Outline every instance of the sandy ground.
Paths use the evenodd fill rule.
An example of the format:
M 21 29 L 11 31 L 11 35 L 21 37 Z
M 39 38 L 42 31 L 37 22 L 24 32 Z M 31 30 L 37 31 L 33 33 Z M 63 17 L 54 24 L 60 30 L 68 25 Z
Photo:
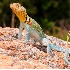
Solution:
M 17 37 L 19 29 L 17 28 L 13 28 L 8 27 L 4 28 L 0 28 L 0 69 L 56 69 L 54 68 L 59 69 L 70 69 L 70 65 L 69 65 L 66 63 L 65 62 L 63 56 L 63 54 L 65 53 L 54 50 L 51 50 L 51 55 L 48 55 L 46 49 L 46 47 L 39 45 L 41 44 L 37 42 L 36 45 L 33 45 L 32 39 L 30 39 L 30 42 L 26 43 L 22 42 L 25 40 L 25 36 L 26 32 L 23 30 L 22 36 L 21 40 L 18 40 Z M 59 39 L 57 43 L 60 42 L 60 45 L 65 48 L 66 46 L 66 44 L 65 46 L 66 42 L 62 40 Z M 53 43 L 55 43 L 56 39 L 55 37 L 54 40 L 51 36 L 47 36 L 48 39 Z M 68 44 L 68 47 L 70 47 L 70 44 Z M 62 46 L 61 44 L 62 42 Z

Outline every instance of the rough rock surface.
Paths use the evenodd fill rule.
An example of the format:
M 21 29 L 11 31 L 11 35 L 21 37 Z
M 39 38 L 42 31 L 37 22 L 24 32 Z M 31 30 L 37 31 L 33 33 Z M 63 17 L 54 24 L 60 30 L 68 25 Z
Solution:
M 66 63 L 65 62 L 63 58 L 63 52 L 55 51 L 57 50 L 52 50 L 52 51 L 51 55 L 48 55 L 46 49 L 46 47 L 41 46 L 37 41 L 36 45 L 33 45 L 32 39 L 29 39 L 31 40 L 27 43 L 22 42 L 25 40 L 25 36 L 26 32 L 23 30 L 22 36 L 21 40 L 18 40 L 17 37 L 19 29 L 17 28 L 13 28 L 7 27 L 5 28 L 0 28 L 0 69 L 56 69 L 54 68 L 59 69 L 70 69 L 70 65 L 69 65 Z M 57 38 L 50 36 L 47 35 L 47 37 L 51 42 L 55 44 L 56 39 L 58 42 L 57 43 L 57 44 L 60 43 L 58 44 L 65 48 L 66 47 L 65 43 L 66 45 L 66 42 L 62 40 L 58 39 L 58 41 Z M 69 47 L 70 47 L 69 43 L 68 46 Z

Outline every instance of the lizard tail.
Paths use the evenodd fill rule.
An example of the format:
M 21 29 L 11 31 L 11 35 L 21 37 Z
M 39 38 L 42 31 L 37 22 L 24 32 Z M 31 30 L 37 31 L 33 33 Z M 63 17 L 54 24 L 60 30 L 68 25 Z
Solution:
M 50 43 L 47 47 L 47 53 L 50 54 L 51 50 L 52 49 L 59 50 L 57 51 L 65 52 L 64 57 L 65 62 L 69 65 L 70 65 L 70 62 L 69 63 L 68 58 L 70 60 L 70 58 L 69 58 L 66 57 L 70 54 L 70 50 L 68 48 L 67 50 L 63 48 L 61 48 L 58 46 L 51 44 Z
M 70 50 L 68 48 L 67 50 L 58 46 L 55 45 L 49 42 L 50 41 L 46 38 L 43 38 L 42 40 L 42 44 L 45 46 L 47 46 L 47 54 L 50 54 L 52 48 L 53 49 L 54 49 L 58 51 L 65 52 L 64 57 L 65 62 L 70 65 L 70 63 L 67 58 L 67 57 L 70 53 Z
M 66 63 L 70 65 L 70 63 L 67 58 L 67 54 L 68 56 L 70 53 L 66 52 L 64 55 L 64 59 Z

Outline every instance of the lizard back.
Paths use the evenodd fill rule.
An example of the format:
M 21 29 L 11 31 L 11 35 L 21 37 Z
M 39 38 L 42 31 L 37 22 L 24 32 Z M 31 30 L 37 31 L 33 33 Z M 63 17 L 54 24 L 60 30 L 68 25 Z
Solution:
M 41 38 L 45 37 L 44 34 L 44 33 L 41 27 L 34 19 L 30 18 L 30 22 L 32 23 L 31 26 L 31 28 L 37 31 L 40 37 L 43 37 Z

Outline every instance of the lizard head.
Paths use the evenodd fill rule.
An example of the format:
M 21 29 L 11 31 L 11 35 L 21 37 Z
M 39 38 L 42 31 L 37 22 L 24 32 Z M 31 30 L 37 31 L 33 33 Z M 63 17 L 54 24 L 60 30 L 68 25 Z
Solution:
M 15 13 L 18 18 L 19 18 L 20 22 L 25 22 L 26 20 L 27 15 L 26 10 L 23 6 L 20 5 L 22 4 L 17 3 L 14 3 L 10 4 L 10 7 L 14 13 Z

